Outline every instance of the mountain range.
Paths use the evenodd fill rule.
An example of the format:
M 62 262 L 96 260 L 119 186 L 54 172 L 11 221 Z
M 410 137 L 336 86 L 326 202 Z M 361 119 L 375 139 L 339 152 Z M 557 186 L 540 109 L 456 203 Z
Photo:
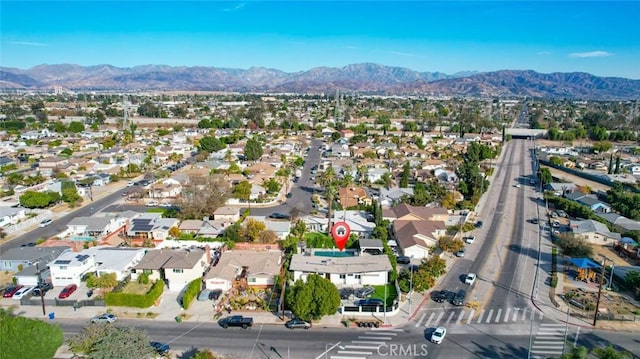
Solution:
M 289 73 L 275 69 L 260 67 L 240 69 L 197 66 L 192 67 L 157 65 L 147 65 L 124 68 L 107 65 L 84 66 L 71 64 L 39 65 L 25 70 L 16 68 L 0 67 L 0 89 L 44 90 L 57 86 L 76 91 L 160 91 L 165 90 L 294 93 L 332 93 L 338 90 L 344 93 L 395 95 L 464 96 L 474 97 L 491 96 L 521 96 L 553 98 L 588 99 L 636 99 L 640 97 L 640 80 L 596 76 L 581 72 L 544 74 L 529 70 L 503 70 L 491 72 L 463 72 L 449 75 L 441 72 L 418 72 L 406 68 L 386 66 L 372 63 L 362 63 L 338 67 L 317 67 L 304 71 Z

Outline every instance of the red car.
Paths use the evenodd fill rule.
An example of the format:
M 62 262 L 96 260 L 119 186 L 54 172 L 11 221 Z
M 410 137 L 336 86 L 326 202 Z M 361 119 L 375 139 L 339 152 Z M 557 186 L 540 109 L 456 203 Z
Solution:
M 77 285 L 73 284 L 67 286 L 60 292 L 59 297 L 59 299 L 63 299 L 68 298 L 71 294 L 75 292 L 77 288 Z
M 6 288 L 4 294 L 3 293 L 3 298 L 10 298 L 18 291 L 24 287 L 23 285 L 18 285 L 14 286 L 10 286 Z

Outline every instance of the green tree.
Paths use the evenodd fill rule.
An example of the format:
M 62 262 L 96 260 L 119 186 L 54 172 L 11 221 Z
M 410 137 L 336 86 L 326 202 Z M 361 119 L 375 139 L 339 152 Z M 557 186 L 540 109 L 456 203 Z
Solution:
M 233 187 L 232 193 L 234 197 L 240 199 L 244 201 L 249 201 L 251 193 L 252 187 L 251 183 L 245 180 L 237 184 Z
M 267 180 L 263 180 L 263 185 L 266 189 L 268 193 L 274 194 L 279 192 L 282 186 L 283 185 L 274 178 L 272 177 Z
M 618 351 L 611 345 L 604 347 L 600 347 L 592 349 L 591 354 L 600 359 L 631 359 L 634 357 L 631 353 L 624 351 Z
M 21 205 L 27 208 L 45 208 L 51 204 L 59 201 L 61 197 L 59 193 L 51 191 L 40 192 L 32 191 L 26 191 L 19 197 L 19 201 Z
M 560 358 L 565 359 L 585 359 L 588 353 L 587 349 L 583 346 L 579 346 L 581 347 L 576 347 L 572 348 L 571 352 L 565 354 Z
M 254 138 L 247 140 L 244 149 L 244 153 L 246 160 L 251 161 L 256 161 L 260 159 L 263 154 L 262 144 Z
M 541 182 L 543 186 L 545 185 L 553 182 L 553 178 L 550 169 L 546 167 L 539 169 L 539 175 Z
M 199 140 L 198 145 L 198 149 L 201 151 L 205 151 L 210 153 L 217 152 L 226 148 L 226 144 L 216 137 L 206 136 Z
M 244 223 L 243 228 L 243 236 L 247 242 L 256 242 L 261 234 L 266 228 L 266 226 L 264 222 L 256 220 L 251 218 L 247 218 Z
M 403 170 L 400 181 L 399 186 L 401 188 L 408 188 L 409 184 L 410 174 L 410 170 L 411 170 L 409 161 L 408 162 L 407 160 L 403 166 Z M 412 123 L 416 124 L 413 122 L 412 122 Z
M 61 197 L 62 201 L 69 203 L 71 206 L 75 206 L 77 202 L 82 200 L 82 197 L 78 194 L 77 190 L 74 185 L 73 187 L 63 188 L 62 191 L 62 195 Z
M 308 274 L 306 282 L 299 280 L 294 283 L 285 299 L 287 304 L 298 317 L 305 320 L 317 320 L 326 315 L 330 315 L 336 313 L 340 305 L 340 296 L 338 291 L 333 283 L 317 274 Z
M 84 131 L 85 130 L 85 126 L 83 123 L 76 121 L 71 121 L 68 126 L 67 131 L 73 133 L 79 133 Z
M 108 324 L 90 324 L 88 327 L 84 328 L 82 332 L 69 339 L 69 346 L 72 352 L 79 354 L 83 354 L 89 358 L 95 359 L 145 358 L 154 356 L 154 349 L 150 346 L 147 334 L 143 331 L 133 327 L 119 327 Z
M 291 230 L 291 234 L 300 240 L 303 238 L 307 231 L 307 227 L 306 223 L 302 220 L 298 220 L 292 228 Z

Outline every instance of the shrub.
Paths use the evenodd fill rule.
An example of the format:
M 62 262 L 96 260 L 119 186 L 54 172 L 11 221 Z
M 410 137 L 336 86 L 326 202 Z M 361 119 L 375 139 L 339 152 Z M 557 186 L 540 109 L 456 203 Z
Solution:
M 181 304 L 184 309 L 188 309 L 190 305 L 193 300 L 198 294 L 200 290 L 201 286 L 201 281 L 200 279 L 196 279 L 191 282 L 188 285 L 182 297 Z
M 164 282 L 158 279 L 147 293 L 143 295 L 130 293 L 114 292 L 107 293 L 105 296 L 105 304 L 108 306 L 121 306 L 141 308 L 147 308 L 153 305 L 156 300 L 162 295 L 164 287 Z
M 137 282 L 141 284 L 149 284 L 149 279 L 150 273 L 143 273 L 138 276 Z
M 63 331 L 59 326 L 53 325 L 43 321 L 18 316 L 14 316 L 11 312 L 0 308 L 0 351 L 0 358 L 27 358 L 38 359 L 50 358 L 54 357 L 56 351 L 63 342 L 64 338 Z

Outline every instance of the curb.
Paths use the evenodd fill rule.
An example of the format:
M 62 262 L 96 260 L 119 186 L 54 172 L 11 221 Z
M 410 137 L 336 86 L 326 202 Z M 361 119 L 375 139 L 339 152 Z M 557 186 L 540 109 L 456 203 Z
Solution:
M 424 303 L 428 298 L 427 296 L 424 296 L 422 301 L 419 304 L 414 311 L 407 320 L 407 322 L 411 321 L 420 309 Z

